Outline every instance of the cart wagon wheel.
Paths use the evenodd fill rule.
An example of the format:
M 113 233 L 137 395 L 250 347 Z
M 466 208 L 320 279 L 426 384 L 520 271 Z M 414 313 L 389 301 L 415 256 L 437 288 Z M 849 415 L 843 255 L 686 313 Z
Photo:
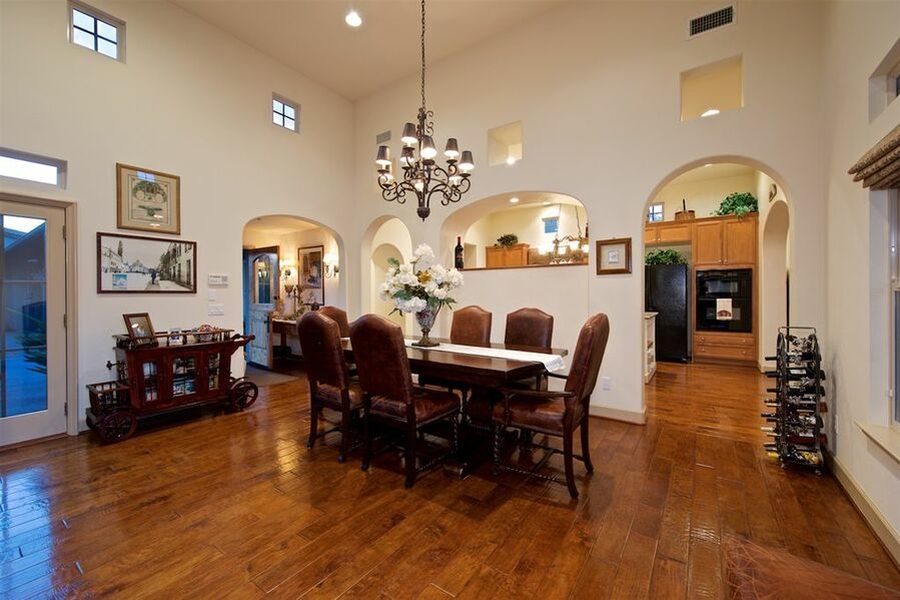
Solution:
M 99 436 L 104 443 L 113 443 L 121 441 L 131 436 L 135 431 L 137 427 L 137 419 L 135 415 L 128 411 L 116 411 L 102 417 L 96 424 L 96 430 Z
M 230 396 L 231 406 L 233 410 L 243 410 L 251 406 L 256 400 L 258 396 L 258 388 L 256 384 L 251 381 L 242 378 L 233 382 L 230 392 Z

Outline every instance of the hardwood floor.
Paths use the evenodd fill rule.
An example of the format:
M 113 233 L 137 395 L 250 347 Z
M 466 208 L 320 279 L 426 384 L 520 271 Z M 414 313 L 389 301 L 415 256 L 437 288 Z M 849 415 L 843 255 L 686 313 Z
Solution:
M 176 424 L 141 430 L 135 437 L 117 445 L 99 446 L 91 434 L 0 452 L 0 598 L 62 597 L 191 598 L 725 598 L 721 542 L 724 536 L 737 535 L 830 565 L 900 590 L 900 573 L 831 477 L 783 469 L 763 453 L 759 419 L 766 380 L 753 370 L 663 364 L 648 390 L 648 422 L 645 427 L 592 418 L 593 476 L 575 462 L 580 498 L 571 502 L 564 486 L 510 474 L 494 479 L 487 464 L 463 482 L 439 471 L 423 475 L 412 490 L 405 490 L 397 456 L 385 453 L 367 474 L 360 470 L 358 454 L 338 465 L 335 434 L 309 452 L 305 446 L 309 425 L 305 379 L 264 388 L 257 403 L 244 413 L 194 416 Z

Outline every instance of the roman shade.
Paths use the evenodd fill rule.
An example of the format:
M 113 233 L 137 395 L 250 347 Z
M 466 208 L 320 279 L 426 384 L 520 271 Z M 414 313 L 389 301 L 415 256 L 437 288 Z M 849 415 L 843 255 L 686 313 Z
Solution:
M 854 175 L 854 181 L 862 181 L 864 187 L 869 187 L 874 190 L 881 190 L 900 187 L 900 125 L 898 125 L 867 152 L 850 168 L 849 173 Z

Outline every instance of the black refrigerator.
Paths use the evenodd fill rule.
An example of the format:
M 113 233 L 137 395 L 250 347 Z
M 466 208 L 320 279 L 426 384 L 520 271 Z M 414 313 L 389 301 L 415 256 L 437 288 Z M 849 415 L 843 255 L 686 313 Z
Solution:
M 670 362 L 688 362 L 690 358 L 689 332 L 690 328 L 690 282 L 688 265 L 645 265 L 645 310 L 659 313 L 656 317 L 656 360 Z

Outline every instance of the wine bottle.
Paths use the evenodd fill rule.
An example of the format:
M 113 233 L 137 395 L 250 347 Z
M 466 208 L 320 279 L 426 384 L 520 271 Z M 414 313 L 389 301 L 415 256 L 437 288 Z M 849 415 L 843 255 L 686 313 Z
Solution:
M 457 236 L 457 243 L 454 249 L 454 264 L 455 268 L 460 269 L 464 269 L 464 262 L 463 247 L 461 243 L 461 236 Z

